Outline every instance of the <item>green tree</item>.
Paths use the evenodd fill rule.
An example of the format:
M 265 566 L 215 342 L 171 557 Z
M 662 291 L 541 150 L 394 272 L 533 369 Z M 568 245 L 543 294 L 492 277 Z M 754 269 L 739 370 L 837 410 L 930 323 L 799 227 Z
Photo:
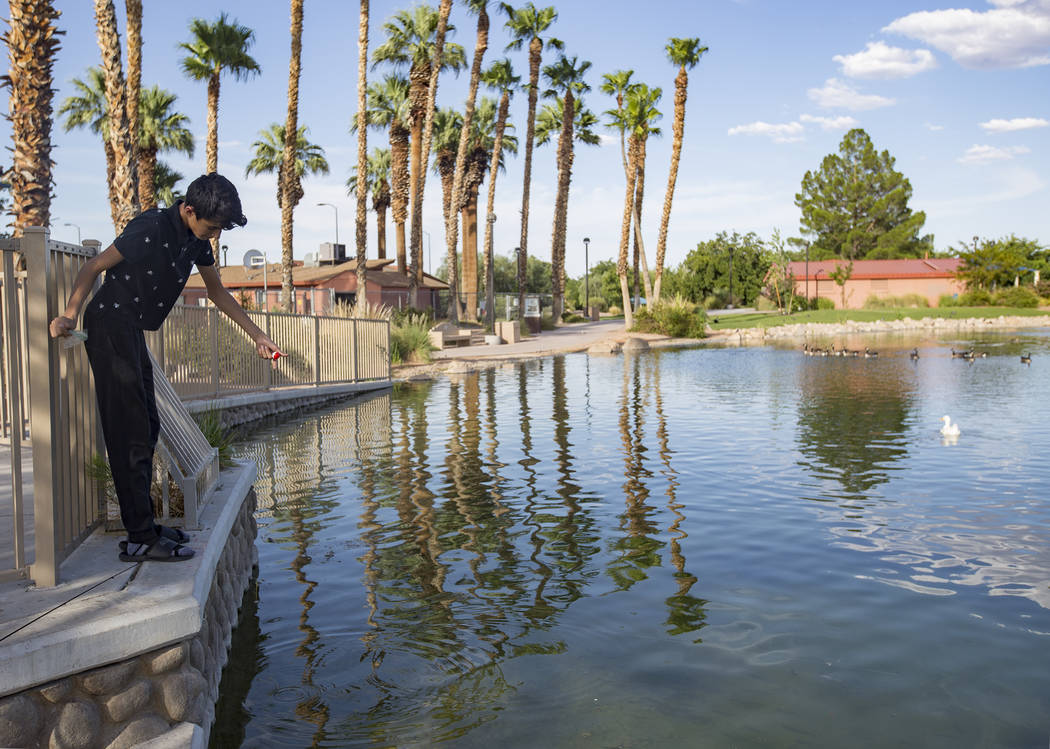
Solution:
M 933 235 L 918 235 L 925 221 L 925 212 L 912 212 L 908 205 L 912 191 L 910 182 L 894 168 L 895 160 L 887 151 L 877 152 L 864 129 L 849 130 L 840 144 L 839 153 L 826 155 L 819 170 L 806 173 L 794 201 L 802 211 L 801 234 L 812 239 L 811 258 L 824 259 L 838 257 L 846 260 L 920 257 L 933 248 Z
M 377 240 L 377 258 L 386 259 L 386 212 L 391 203 L 391 154 L 389 149 L 375 148 L 369 156 L 366 169 L 366 186 L 370 192 L 372 199 L 372 209 L 376 212 Z M 357 187 L 357 165 L 352 166 L 352 173 L 346 183 L 349 195 L 355 194 Z
M 978 244 L 976 237 L 973 248 L 961 243 L 957 253 L 963 261 L 956 275 L 970 286 L 990 290 L 1000 286 L 1012 285 L 1015 280 L 1033 278 L 1035 270 L 1046 271 L 1048 263 L 1048 250 L 1036 241 L 1011 235 L 997 240 L 986 239 Z
M 174 205 L 178 201 L 184 199 L 184 194 L 176 189 L 177 183 L 184 179 L 183 175 L 173 169 L 165 162 L 158 160 L 155 166 L 153 177 L 154 181 L 153 186 L 155 196 L 157 201 L 167 207 Z
M 699 243 L 686 257 L 680 265 L 666 280 L 668 293 L 672 296 L 678 294 L 700 305 L 709 297 L 716 296 L 716 303 L 721 304 L 728 300 L 729 292 L 730 264 L 732 268 L 732 296 L 746 306 L 754 303 L 762 289 L 773 258 L 767 245 L 753 231 L 742 236 L 736 232 L 730 235 L 721 231 L 713 240 Z
M 186 126 L 190 120 L 187 116 L 173 109 L 177 96 L 156 86 L 141 90 L 138 111 L 139 115 L 138 156 L 139 192 L 141 208 L 145 210 L 156 206 L 155 175 L 158 152 L 179 151 L 192 158 L 196 147 L 192 133 Z
M 58 115 L 66 117 L 63 125 L 66 133 L 78 128 L 86 128 L 102 138 L 106 162 L 107 186 L 112 221 L 115 227 L 118 223 L 118 203 L 114 188 L 115 157 L 109 135 L 108 107 L 106 98 L 104 73 L 97 67 L 89 67 L 83 80 L 75 78 L 71 81 L 76 93 L 65 99 L 58 110 Z
M 836 284 L 840 286 L 841 304 L 842 309 L 846 309 L 846 302 L 845 283 L 852 277 L 853 267 L 853 262 L 851 258 L 846 264 L 838 263 L 833 271 L 829 271 L 828 275 Z
M 274 122 L 268 129 L 260 131 L 260 139 L 251 145 L 254 155 L 245 170 L 245 176 L 267 173 L 277 173 L 281 168 L 284 146 L 284 126 Z M 294 167 L 296 178 L 300 179 L 307 174 L 328 174 L 329 166 L 322 147 L 309 142 L 306 137 L 308 127 L 302 124 L 298 129 L 296 144 Z M 277 197 L 278 206 L 282 205 L 283 192 L 278 184 Z M 293 196 L 297 203 L 300 196 Z

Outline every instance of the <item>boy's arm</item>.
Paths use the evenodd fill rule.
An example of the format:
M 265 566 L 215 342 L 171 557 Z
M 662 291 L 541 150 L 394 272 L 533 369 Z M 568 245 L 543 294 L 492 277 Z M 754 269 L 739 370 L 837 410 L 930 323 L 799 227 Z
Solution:
M 229 317 L 245 331 L 254 341 L 258 355 L 263 358 L 274 359 L 274 355 L 285 356 L 284 352 L 254 323 L 236 300 L 223 285 L 215 264 L 206 266 L 197 266 L 208 292 L 208 297 L 217 308 Z
M 73 288 L 63 313 L 52 320 L 49 325 L 50 335 L 54 338 L 68 336 L 72 330 L 76 328 L 76 321 L 97 277 L 104 271 L 115 266 L 124 259 L 115 246 L 110 245 L 106 250 L 87 261 L 80 269 L 74 281 Z

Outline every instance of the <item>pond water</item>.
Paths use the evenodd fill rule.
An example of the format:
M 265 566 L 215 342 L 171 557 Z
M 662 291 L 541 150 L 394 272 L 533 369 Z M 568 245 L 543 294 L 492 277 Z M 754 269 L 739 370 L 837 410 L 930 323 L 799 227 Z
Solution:
M 258 463 L 259 575 L 246 596 L 212 731 L 214 747 L 456 746 L 461 747 L 840 747 L 844 746 L 1045 747 L 1050 739 L 1050 427 L 1043 407 L 1050 401 L 1050 330 L 1026 330 L 964 338 L 883 337 L 817 342 L 880 350 L 878 359 L 803 356 L 799 346 L 730 349 L 702 348 L 608 357 L 575 354 L 413 385 L 256 431 L 240 454 Z M 972 345 L 989 356 L 969 363 L 949 354 Z M 945 413 L 962 427 L 956 440 L 938 433 Z

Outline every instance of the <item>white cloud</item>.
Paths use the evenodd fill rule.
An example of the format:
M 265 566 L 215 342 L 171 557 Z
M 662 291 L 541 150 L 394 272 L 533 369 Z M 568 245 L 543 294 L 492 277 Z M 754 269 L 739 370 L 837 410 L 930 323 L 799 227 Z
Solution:
M 1026 117 L 1028 118 L 1014 118 L 1009 120 L 1003 119 L 993 119 L 986 122 L 980 123 L 980 127 L 986 131 L 991 132 L 1009 132 L 1050 126 L 1050 121 L 1040 118 Z
M 825 108 L 842 108 L 857 111 L 873 109 L 892 105 L 896 102 L 892 99 L 876 95 L 862 94 L 846 83 L 835 78 L 829 78 L 823 88 L 813 88 L 808 91 L 808 97 L 819 106 Z
M 995 8 L 983 12 L 966 9 L 954 9 L 916 12 L 897 19 L 882 30 L 916 39 L 948 54 L 962 66 L 975 69 L 1019 68 L 1050 64 L 1050 3 L 1045 0 L 989 0 Z
M 758 135 L 770 137 L 776 142 L 782 143 L 802 141 L 804 129 L 800 122 L 774 124 L 758 121 L 753 123 L 733 127 L 728 130 L 728 135 Z
M 929 130 L 935 132 L 939 131 L 944 130 L 944 126 L 931 123 L 925 123 L 925 127 Z
M 852 78 L 876 78 L 880 79 L 905 78 L 936 68 L 937 64 L 932 52 L 924 49 L 910 50 L 890 46 L 880 41 L 868 43 L 864 51 L 849 55 L 835 55 L 832 60 L 841 64 L 843 74 Z
M 826 131 L 837 130 L 844 130 L 858 126 L 859 122 L 851 116 L 825 117 L 815 116 L 804 114 L 799 117 L 801 122 L 819 125 L 821 129 Z
M 969 148 L 963 156 L 957 159 L 958 163 L 971 164 L 982 164 L 997 161 L 1011 160 L 1017 155 L 1029 153 L 1030 149 L 1020 146 L 1001 148 L 993 146 L 975 144 Z
M 620 138 L 619 135 L 612 135 L 604 133 L 599 133 L 600 146 L 607 146 L 614 145 L 619 146 L 620 142 Z

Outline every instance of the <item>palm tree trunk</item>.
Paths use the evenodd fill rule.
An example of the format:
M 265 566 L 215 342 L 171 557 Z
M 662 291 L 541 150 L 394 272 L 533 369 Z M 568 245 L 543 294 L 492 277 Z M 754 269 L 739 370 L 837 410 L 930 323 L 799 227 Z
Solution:
M 675 189 L 683 142 L 685 109 L 687 94 L 688 76 L 685 66 L 682 64 L 675 81 L 675 89 L 673 135 L 671 162 L 657 243 L 654 293 L 654 302 L 658 302 L 660 298 L 668 228 L 673 197 Z
M 406 272 L 407 268 L 405 226 L 408 216 L 408 194 L 410 181 L 409 160 L 409 131 L 399 123 L 393 122 L 390 127 L 391 167 L 391 212 L 395 227 L 397 265 L 399 272 Z
M 637 177 L 634 210 L 635 214 L 634 221 L 634 240 L 636 283 L 638 267 L 640 263 L 644 291 L 647 299 L 651 304 L 652 296 L 652 291 L 641 228 L 641 222 L 642 206 L 644 195 L 645 169 L 647 138 L 643 138 L 639 142 L 637 164 Z
M 412 121 L 410 127 L 410 170 L 408 203 L 411 222 L 409 240 L 409 297 L 411 306 L 418 307 L 418 284 L 422 277 L 422 238 L 420 194 L 421 172 L 425 171 L 426 165 L 422 159 L 422 139 L 428 99 L 425 86 L 429 85 L 429 69 L 420 65 L 413 65 L 409 75 L 410 83 L 411 115 Z M 416 218 L 417 204 L 419 208 L 419 219 Z
M 295 170 L 295 150 L 298 133 L 298 113 L 299 81 L 301 70 L 302 31 L 303 21 L 303 0 L 291 0 L 291 25 L 290 30 L 291 44 L 287 98 L 287 108 L 282 159 L 279 171 L 279 185 L 281 213 L 282 269 L 281 304 L 288 312 L 296 313 L 296 305 L 293 274 L 294 210 L 297 200 L 298 177 Z
M 107 189 L 112 221 L 115 227 L 118 223 L 118 203 L 114 186 L 115 180 L 115 158 L 111 142 L 107 139 L 104 139 L 104 148 L 106 160 Z
M 509 91 L 503 90 L 498 111 L 492 158 L 489 170 L 489 181 L 486 210 L 486 223 L 484 245 L 484 268 L 486 299 L 485 312 L 486 326 L 490 331 L 495 331 L 493 244 L 494 205 L 496 180 L 501 156 L 503 140 L 509 108 Z
M 478 273 L 477 263 L 478 257 L 477 234 L 477 191 L 471 191 L 462 210 L 463 232 L 462 264 L 463 288 L 463 294 L 465 298 L 465 316 L 468 321 L 476 322 L 478 305 Z
M 574 134 L 574 98 L 571 91 L 567 91 L 564 98 L 561 129 L 558 146 L 558 180 L 552 237 L 552 294 L 553 298 L 552 319 L 555 325 L 560 324 L 564 305 L 564 269 L 567 222 L 567 209 L 573 156 L 572 145 Z
M 411 240 L 413 248 L 418 248 L 419 261 L 418 266 L 421 280 L 422 277 L 422 203 L 425 191 L 426 165 L 429 161 L 433 130 L 433 122 L 439 73 L 442 65 L 446 32 L 452 4 L 452 0 L 441 0 L 439 7 L 439 14 L 435 37 L 434 57 L 430 64 L 430 77 L 427 92 L 427 99 L 423 129 L 421 153 L 421 164 L 416 177 L 416 200 L 412 204 Z
M 209 173 L 217 171 L 217 117 L 220 89 L 220 77 L 217 71 L 209 77 L 207 89 L 207 128 L 206 151 L 206 171 Z
M 364 177 L 368 168 L 367 149 L 367 75 L 369 4 L 368 0 L 360 0 L 358 49 L 359 51 L 358 64 L 357 97 L 357 174 L 362 176 L 357 182 L 355 239 L 356 243 L 356 269 L 357 297 L 359 301 L 367 301 L 367 181 Z
M 49 0 L 11 0 L 10 5 L 10 28 L 3 36 L 9 51 L 10 116 L 13 145 L 10 177 L 14 236 L 21 236 L 26 226 L 50 226 L 50 202 L 52 182 L 51 145 L 53 84 L 52 72 L 55 56 L 60 47 L 54 22 L 61 16 Z
M 617 267 L 617 271 L 620 282 L 623 308 L 625 319 L 625 327 L 629 330 L 633 325 L 633 316 L 627 278 L 628 274 L 628 266 L 627 255 L 630 238 L 630 233 L 633 210 L 636 176 L 634 165 L 636 153 L 635 139 L 631 137 L 629 141 L 629 166 L 621 231 L 621 235 Z
M 140 131 L 139 101 L 141 92 L 142 43 L 142 0 L 126 0 L 128 64 L 127 95 L 127 109 L 132 135 L 132 151 L 140 170 L 138 185 L 138 193 L 139 203 L 142 210 L 154 207 L 155 201 L 153 185 L 142 178 L 141 169 L 143 165 L 141 157 L 138 153 L 138 142 Z
M 380 259 L 386 259 L 386 205 L 374 206 L 373 206 L 376 213 L 377 243 L 377 257 Z
M 532 161 L 535 132 L 535 122 L 542 47 L 542 42 L 538 37 L 534 37 L 529 44 L 529 55 L 530 81 L 528 101 L 527 127 L 525 145 L 524 174 L 522 194 L 521 229 L 517 262 L 518 304 L 519 321 L 524 319 L 524 301 L 527 258 L 528 224 Z
M 483 58 L 487 48 L 489 24 L 489 19 L 484 3 L 478 9 L 478 17 L 475 48 L 473 57 L 469 87 L 457 151 L 452 190 L 454 207 L 446 217 L 446 235 L 447 253 L 450 258 L 455 258 L 458 241 L 458 215 L 461 210 L 465 211 L 464 188 L 464 177 L 466 170 L 467 147 L 470 137 Z M 471 295 L 467 289 L 467 314 L 469 319 L 475 319 L 476 315 L 471 310 Z M 452 304 L 450 308 L 450 319 L 454 321 L 458 319 L 459 313 L 458 304 Z M 466 277 L 467 259 L 466 255 L 467 249 L 464 242 L 464 276 Z M 476 246 L 474 263 L 476 283 Z
M 154 186 L 157 157 L 157 150 L 153 148 L 139 150 L 138 155 L 139 159 L 138 163 L 140 188 L 139 193 L 141 197 L 145 192 L 145 199 L 150 201 L 140 207 L 145 210 L 156 207 L 156 194 Z M 143 185 L 149 185 L 148 189 L 142 190 Z
M 132 132 L 127 112 L 127 103 L 115 9 L 112 0 L 95 0 L 95 10 L 98 41 L 102 56 L 102 68 L 106 85 L 107 108 L 109 112 L 109 134 L 114 156 L 114 189 L 117 199 L 117 223 L 115 227 L 118 234 L 139 211 L 137 191 L 137 165 L 133 156 Z

